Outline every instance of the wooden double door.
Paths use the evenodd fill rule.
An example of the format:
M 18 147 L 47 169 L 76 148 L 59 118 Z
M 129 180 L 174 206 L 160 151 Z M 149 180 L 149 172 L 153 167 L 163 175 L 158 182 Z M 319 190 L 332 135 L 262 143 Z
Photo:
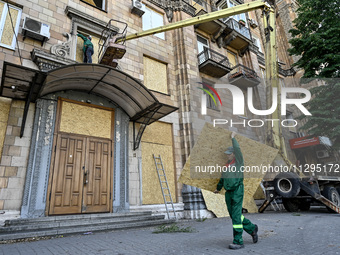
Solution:
M 110 212 L 111 196 L 111 176 L 112 146 L 112 141 L 108 139 L 81 136 L 69 134 L 58 134 L 55 145 L 54 162 L 53 164 L 49 206 L 49 215 L 88 213 L 105 212 Z

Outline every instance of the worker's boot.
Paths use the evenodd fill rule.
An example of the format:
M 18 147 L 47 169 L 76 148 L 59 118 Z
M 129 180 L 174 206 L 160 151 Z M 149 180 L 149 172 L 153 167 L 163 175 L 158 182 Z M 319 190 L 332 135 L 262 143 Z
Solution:
M 258 229 L 258 227 L 255 223 L 255 228 L 251 235 L 253 240 L 253 243 L 257 243 L 258 241 L 258 233 L 257 235 Z
M 229 245 L 229 249 L 233 249 L 234 250 L 244 248 L 244 244 L 235 244 L 233 243 Z

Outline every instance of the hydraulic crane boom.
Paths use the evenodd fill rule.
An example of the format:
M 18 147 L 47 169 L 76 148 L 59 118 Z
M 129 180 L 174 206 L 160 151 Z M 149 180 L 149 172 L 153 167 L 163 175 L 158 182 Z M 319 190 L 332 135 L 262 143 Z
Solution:
M 134 33 L 126 37 L 126 41 L 155 34 L 172 30 L 185 27 L 203 23 L 223 18 L 258 9 L 262 8 L 269 9 L 272 7 L 264 1 L 255 1 L 249 3 L 238 5 L 234 7 L 221 10 L 209 13 L 177 22 L 143 31 L 144 32 Z
M 275 26 L 275 11 L 272 6 L 265 1 L 259 0 L 216 11 L 184 20 L 179 21 L 155 28 L 140 32 L 131 34 L 115 41 L 118 42 L 126 41 L 143 37 L 180 28 L 186 27 L 219 19 L 259 9 L 263 9 L 263 18 L 266 38 L 265 43 L 266 52 L 265 56 L 266 72 L 266 80 L 267 88 L 277 88 L 279 97 L 281 96 L 279 84 L 277 62 L 277 52 Z M 275 122 L 272 126 L 268 126 L 267 133 L 267 143 L 271 146 L 279 149 L 282 156 L 286 163 L 290 163 L 287 158 L 283 138 L 281 135 L 281 131 L 279 123 Z M 281 120 L 279 113 L 279 108 L 272 114 L 271 118 Z M 270 100 L 267 105 L 271 105 Z M 278 100 L 280 103 L 280 98 Z

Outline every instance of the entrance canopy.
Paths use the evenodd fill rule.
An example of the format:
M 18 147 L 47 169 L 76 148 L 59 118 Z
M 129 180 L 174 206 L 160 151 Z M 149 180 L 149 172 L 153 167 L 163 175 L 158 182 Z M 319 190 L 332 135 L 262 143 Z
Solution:
M 156 97 L 140 82 L 126 73 L 108 66 L 93 64 L 78 64 L 68 65 L 46 72 L 40 71 L 5 62 L 4 65 L 0 90 L 0 96 L 23 100 L 26 102 L 22 128 L 22 132 L 27 114 L 29 103 L 33 102 L 42 96 L 60 91 L 71 90 L 80 91 L 103 97 L 116 104 L 124 110 L 133 122 L 137 122 L 146 125 L 150 124 L 178 109 L 173 106 L 160 103 Z

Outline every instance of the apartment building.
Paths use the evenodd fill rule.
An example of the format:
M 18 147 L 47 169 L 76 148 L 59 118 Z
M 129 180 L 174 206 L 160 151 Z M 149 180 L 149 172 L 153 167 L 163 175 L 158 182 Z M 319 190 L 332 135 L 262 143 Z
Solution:
M 181 212 L 181 217 L 196 217 L 196 211 L 206 213 L 205 204 L 198 188 L 180 184 L 177 180 L 195 142 L 205 123 L 221 117 L 240 123 L 259 118 L 246 109 L 239 115 L 232 115 L 232 96 L 229 90 L 218 90 L 222 103 L 216 102 L 206 94 L 213 92 L 215 84 L 231 84 L 240 88 L 246 96 L 248 86 L 253 89 L 254 108 L 267 110 L 264 56 L 264 28 L 262 22 L 261 11 L 254 11 L 125 42 L 126 54 L 113 66 L 101 64 L 102 45 L 108 33 L 119 36 L 134 33 L 244 3 L 240 0 L 205 1 L 165 0 L 124 1 L 100 0 L 14 0 L 0 2 L 1 23 L 0 64 L 2 81 L 0 91 L 0 210 L 18 212 L 22 218 L 48 217 L 52 215 L 110 212 L 127 212 L 145 210 L 161 211 L 164 206 L 153 155 L 161 156 L 165 167 L 170 190 L 177 210 Z M 292 21 L 291 12 L 286 12 L 285 6 L 277 18 L 281 86 L 297 86 L 287 80 L 297 74 L 291 67 L 293 61 L 287 54 L 287 14 Z M 240 124 L 225 127 L 257 141 L 266 142 L 265 129 Z M 94 47 L 93 64 L 83 63 L 83 40 L 76 34 L 91 35 Z M 285 139 L 297 137 L 297 130 L 285 128 Z M 287 147 L 290 158 L 295 162 L 295 154 Z M 202 101 L 206 98 L 206 112 L 202 112 Z M 293 118 L 293 112 L 286 118 Z

